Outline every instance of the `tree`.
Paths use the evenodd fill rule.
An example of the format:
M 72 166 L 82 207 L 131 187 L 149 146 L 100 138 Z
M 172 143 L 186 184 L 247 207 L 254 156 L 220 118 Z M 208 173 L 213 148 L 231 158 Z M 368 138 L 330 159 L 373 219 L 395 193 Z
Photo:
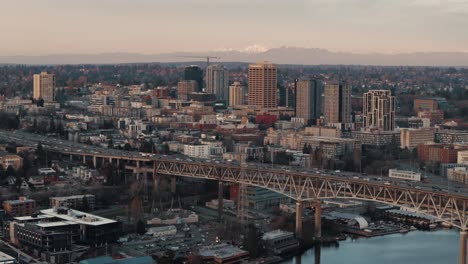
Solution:
M 254 224 L 249 224 L 248 228 L 248 232 L 244 240 L 244 248 L 250 253 L 250 257 L 256 258 L 255 257 L 259 256 L 260 250 L 260 243 L 258 243 L 260 240 L 260 234 L 258 230 Z
M 146 228 L 144 222 L 140 219 L 137 223 L 136 232 L 141 235 L 145 234 L 146 232 Z
M 109 148 L 113 148 L 114 147 L 113 140 L 112 136 L 109 136 L 108 147 Z
M 0 181 L 2 181 L 2 183 L 5 179 L 7 175 L 6 176 L 6 172 L 3 166 L 0 164 Z
M 17 176 L 17 172 L 12 166 L 8 166 L 6 171 L 6 175 L 9 176 L 15 176 L 13 177 Z
M 283 165 L 290 165 L 290 162 L 294 161 L 294 157 L 290 154 L 287 153 L 283 151 L 284 152 L 278 152 L 275 157 L 274 159 L 274 163 L 276 164 Z
M 55 119 L 50 119 L 49 124 L 49 130 L 47 131 L 52 132 L 56 132 L 56 124 L 54 120 Z
M 132 149 L 131 145 L 129 143 L 125 143 L 124 148 L 123 146 L 123 150 L 127 151 L 131 151 Z
M 44 99 L 40 98 L 41 99 L 37 100 L 36 104 L 37 104 L 38 107 L 44 107 Z
M 167 143 L 163 143 L 165 144 L 162 144 L 162 153 L 165 154 L 169 154 L 170 150 L 169 145 Z
M 45 156 L 46 156 L 45 152 L 41 143 L 40 142 L 37 146 L 35 153 L 37 157 L 37 162 L 38 160 L 39 164 L 43 164 L 45 160 Z

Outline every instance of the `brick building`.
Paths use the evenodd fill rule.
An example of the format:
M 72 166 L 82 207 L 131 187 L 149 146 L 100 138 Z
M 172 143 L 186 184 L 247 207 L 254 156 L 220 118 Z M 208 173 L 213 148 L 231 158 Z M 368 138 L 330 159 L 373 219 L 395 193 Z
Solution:
M 425 162 L 432 161 L 430 162 L 449 163 L 456 163 L 458 154 L 459 151 L 468 150 L 468 145 L 464 144 L 455 144 L 433 143 L 426 144 L 420 144 L 418 147 L 418 160 Z

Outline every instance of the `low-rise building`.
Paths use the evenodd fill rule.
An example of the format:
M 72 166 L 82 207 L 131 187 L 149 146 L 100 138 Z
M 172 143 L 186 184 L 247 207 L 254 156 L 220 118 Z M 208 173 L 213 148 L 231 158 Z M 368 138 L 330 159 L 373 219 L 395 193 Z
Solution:
M 41 210 L 40 212 L 45 215 L 51 216 L 62 221 L 75 223 L 79 225 L 80 231 L 79 236 L 77 239 L 89 245 L 96 246 L 101 246 L 116 242 L 121 232 L 121 226 L 119 222 L 113 220 L 83 212 L 63 207 L 56 208 Z
M 422 128 L 418 129 L 404 128 L 400 130 L 400 148 L 405 148 L 412 149 L 416 147 L 420 144 L 422 144 L 435 141 L 434 140 L 434 130 L 429 128 L 429 129 Z
M 7 214 L 14 217 L 32 215 L 36 210 L 36 204 L 35 200 L 29 199 L 25 197 L 19 197 L 19 199 L 17 200 L 7 200 L 3 202 L 3 208 L 6 214 Z
M 161 213 L 160 215 L 149 220 L 147 222 L 148 225 L 170 225 L 187 224 L 198 223 L 198 216 L 195 212 L 187 210 L 181 209 L 171 209 L 169 210 Z
M 371 131 L 353 131 L 350 136 L 355 139 L 360 141 L 364 145 L 379 146 L 391 145 L 400 146 L 400 131 L 385 131 L 373 130 Z
M 152 227 L 147 230 L 146 235 L 156 237 L 165 237 L 172 236 L 176 235 L 177 231 L 177 230 L 176 226 L 172 225 L 168 225 L 170 226 Z
M 266 246 L 267 250 L 273 254 L 278 255 L 283 254 L 294 251 L 299 249 L 299 241 L 295 237 L 293 232 L 289 232 L 280 230 L 276 230 L 264 233 L 262 239 L 262 240 Z
M 208 158 L 210 155 L 210 147 L 207 145 L 190 145 L 186 144 L 185 146 L 184 144 L 184 155 L 195 158 Z
M 7 152 L 0 151 L 0 164 L 3 168 L 5 170 L 10 166 L 16 170 L 18 170 L 21 168 L 22 168 L 23 163 L 23 159 L 19 156 L 18 155 Z
M 73 209 L 81 210 L 84 209 L 90 210 L 94 210 L 95 204 L 95 196 L 90 194 L 86 194 L 84 195 L 79 195 L 60 197 L 51 197 L 49 198 L 50 206 L 53 208 L 63 207 L 67 207 Z
M 20 223 L 12 222 L 12 230 L 14 234 L 12 241 L 17 245 L 33 253 L 33 255 L 47 261 L 47 263 L 70 263 L 70 252 L 72 248 L 72 241 L 78 237 L 79 235 L 80 226 L 76 223 L 67 221 L 56 221 L 52 222 L 42 222 Z
M 468 169 L 465 167 L 457 167 L 453 168 L 447 169 L 447 178 L 450 180 L 458 182 L 465 184 L 468 184 Z
M 418 158 L 420 161 L 427 162 L 452 163 L 457 163 L 457 158 L 458 152 L 461 151 L 468 150 L 468 144 L 455 144 L 433 143 L 428 143 L 426 144 L 420 144 L 418 147 Z
M 468 143 L 468 131 L 454 130 L 443 130 L 435 133 L 435 142 L 440 143 L 452 144 L 455 143 Z
M 305 128 L 305 135 L 314 136 L 333 137 L 341 137 L 341 130 L 336 128 L 337 127 L 319 126 L 310 126 Z
M 457 163 L 460 164 L 468 165 L 468 150 L 464 151 L 459 151 L 457 155 Z
M 286 196 L 263 188 L 252 186 L 247 186 L 245 195 L 244 204 L 245 207 L 250 209 L 259 210 L 271 209 L 273 207 L 280 206 L 278 205 L 289 200 Z
M 232 245 L 227 244 L 223 242 L 222 244 L 218 244 L 210 246 L 200 248 L 199 253 L 202 259 L 202 263 L 213 264 L 220 264 L 237 263 L 241 263 L 245 262 L 248 258 L 249 254 L 247 251 L 240 249 Z
M 301 148 L 305 146 L 309 147 L 313 152 L 320 150 L 323 158 L 331 159 L 338 158 L 348 153 L 353 153 L 357 150 L 361 150 L 361 142 L 355 139 L 341 138 L 320 137 L 316 136 L 304 136 L 300 144 Z
M 422 119 L 426 118 L 430 120 L 430 125 L 433 126 L 433 125 L 442 123 L 444 119 L 444 112 L 441 110 L 426 110 L 422 111 L 419 111 L 418 113 L 418 117 Z
M 401 170 L 395 169 L 390 169 L 389 172 L 389 177 L 391 178 L 395 178 L 413 181 L 420 181 L 421 179 L 421 173 L 417 173 L 412 171 Z
M 81 264 L 152 264 L 156 263 L 154 259 L 150 256 L 139 257 L 135 257 L 120 259 L 114 259 L 110 257 L 106 256 L 102 257 L 101 257 L 83 260 L 78 263 Z

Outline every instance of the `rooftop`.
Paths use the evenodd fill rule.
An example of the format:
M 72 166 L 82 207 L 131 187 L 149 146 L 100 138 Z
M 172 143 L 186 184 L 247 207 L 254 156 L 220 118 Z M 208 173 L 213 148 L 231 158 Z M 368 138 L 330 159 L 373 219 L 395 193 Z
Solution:
M 86 196 L 87 197 L 93 197 L 95 196 L 90 194 L 86 194 L 84 195 L 76 195 L 70 196 L 54 197 L 50 197 L 50 199 L 59 200 L 65 201 L 69 199 L 82 199 Z
M 6 254 L 5 253 L 0 251 L 0 263 L 15 263 L 15 258 Z
M 55 222 L 47 222 L 37 223 L 36 225 L 43 228 L 50 227 L 66 226 L 76 224 L 78 224 L 72 221 L 57 221 Z
M 154 264 L 155 262 L 150 256 L 132 258 L 122 259 L 115 259 L 115 260 L 110 257 L 104 256 L 106 257 L 101 257 L 80 261 L 79 264 Z
M 289 236 L 293 236 L 293 234 L 294 233 L 281 230 L 277 229 L 279 230 L 275 230 L 268 232 L 264 233 L 264 234 L 262 237 L 263 240 L 269 240 L 276 239 L 282 237 Z
M 68 221 L 74 222 L 78 224 L 87 225 L 97 226 L 102 225 L 113 223 L 116 223 L 116 221 L 87 213 L 71 209 L 67 209 L 67 214 L 62 214 L 58 213 L 57 209 L 52 208 L 54 209 L 49 209 L 41 210 L 41 214 L 42 213 L 46 215 L 49 215 Z
M 219 244 L 217 245 L 204 247 L 199 250 L 199 252 L 200 256 L 205 257 L 214 257 L 223 259 L 226 258 L 238 256 L 248 255 L 248 252 L 240 249 L 234 246 L 224 243 L 223 244 Z

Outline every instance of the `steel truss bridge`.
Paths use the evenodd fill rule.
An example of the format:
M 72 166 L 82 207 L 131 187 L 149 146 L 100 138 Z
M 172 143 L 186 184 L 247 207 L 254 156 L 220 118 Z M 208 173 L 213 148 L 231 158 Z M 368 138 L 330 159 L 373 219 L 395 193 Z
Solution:
M 35 147 L 39 140 L 47 151 L 58 153 L 63 156 L 76 157 L 81 158 L 85 164 L 90 157 L 95 167 L 99 160 L 114 163 L 124 162 L 134 168 L 136 173 L 152 173 L 154 182 L 158 181 L 156 175 L 161 175 L 198 178 L 245 185 L 261 187 L 284 195 L 296 201 L 296 231 L 298 235 L 302 233 L 302 211 L 303 203 L 315 203 L 315 214 L 316 226 L 315 235 L 320 237 L 321 210 L 319 200 L 324 199 L 354 199 L 378 202 L 393 205 L 406 207 L 420 213 L 426 214 L 460 229 L 460 264 L 467 264 L 468 212 L 468 196 L 401 186 L 389 185 L 379 182 L 374 182 L 320 174 L 294 172 L 281 170 L 239 165 L 210 163 L 205 161 L 191 161 L 175 160 L 168 156 L 146 157 L 134 152 L 120 151 L 94 147 L 74 143 L 73 146 L 52 140 L 45 139 L 40 136 L 0 132 L 0 138 Z M 222 201 L 222 191 L 218 198 Z
M 408 188 L 365 181 L 332 176 L 326 176 L 318 174 L 307 174 L 296 172 L 288 172 L 280 170 L 266 169 L 227 165 L 168 160 L 157 160 L 155 164 L 155 173 L 167 175 L 205 179 L 249 185 L 268 189 L 286 196 L 299 202 L 317 201 L 323 199 L 355 199 L 378 202 L 387 204 L 407 207 L 417 212 L 426 214 L 448 223 L 462 230 L 466 230 L 468 226 L 468 197 L 438 192 L 434 192 L 413 188 Z

